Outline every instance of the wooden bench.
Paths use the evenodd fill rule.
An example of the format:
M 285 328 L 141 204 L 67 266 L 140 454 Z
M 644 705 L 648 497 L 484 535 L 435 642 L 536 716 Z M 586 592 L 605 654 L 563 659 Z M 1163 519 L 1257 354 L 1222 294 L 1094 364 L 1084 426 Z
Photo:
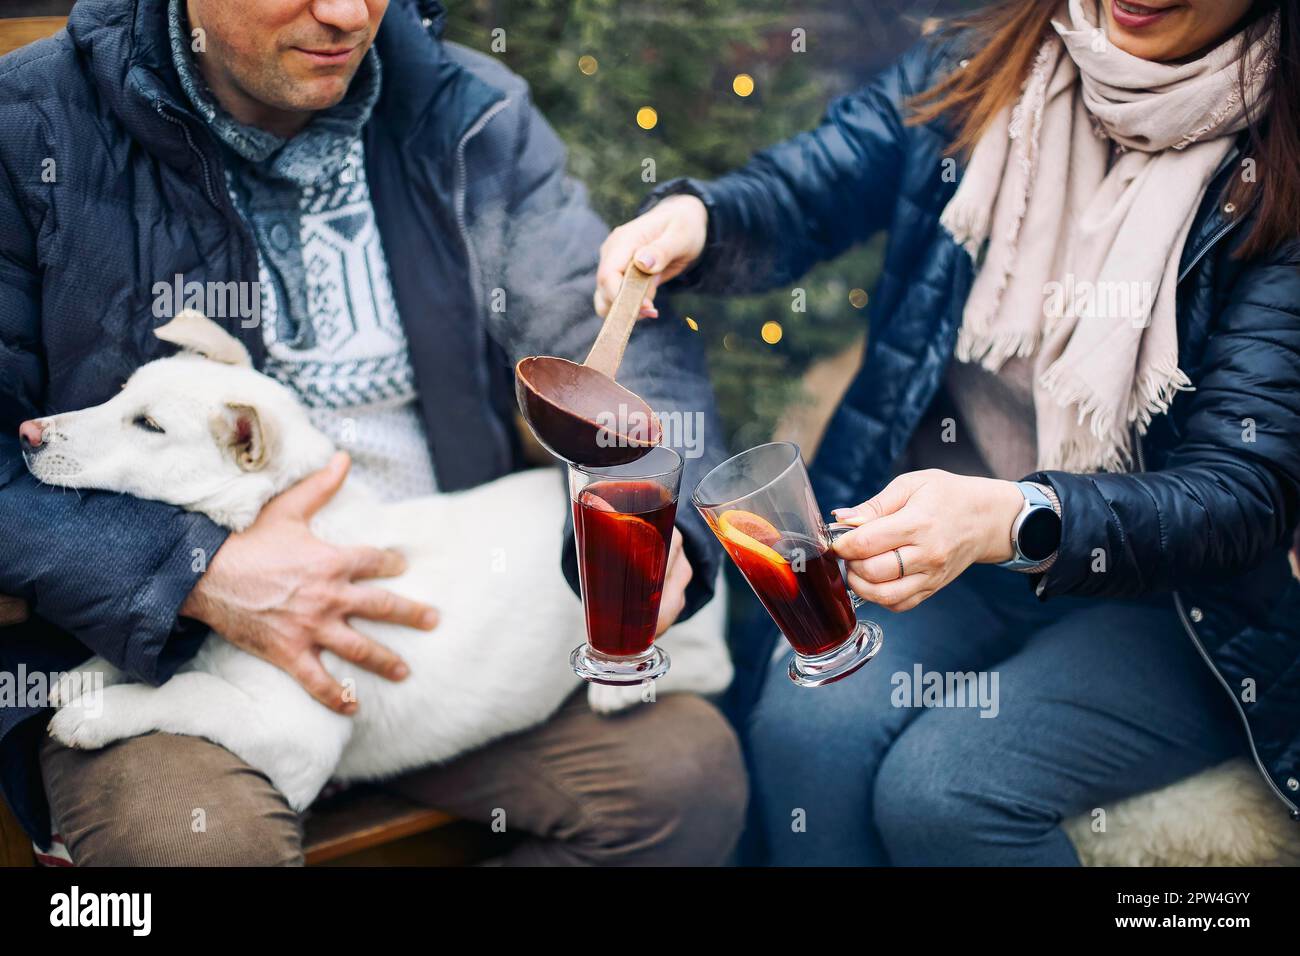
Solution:
M 500 837 L 481 827 L 367 787 L 323 801 L 310 812 L 304 826 L 304 848 L 307 864 L 382 865 L 409 864 L 459 865 L 478 861 L 504 849 Z M 58 16 L 0 17 L 0 56 L 52 34 L 63 28 L 67 17 Z M 0 866 L 32 866 L 35 862 L 30 842 L 6 804 L 0 798 Z M 0 625 L 15 623 L 26 616 L 20 602 L 0 597 Z
M 52 35 L 64 26 L 67 17 L 25 17 L 0 19 L 0 55 L 3 55 L 35 41 Z

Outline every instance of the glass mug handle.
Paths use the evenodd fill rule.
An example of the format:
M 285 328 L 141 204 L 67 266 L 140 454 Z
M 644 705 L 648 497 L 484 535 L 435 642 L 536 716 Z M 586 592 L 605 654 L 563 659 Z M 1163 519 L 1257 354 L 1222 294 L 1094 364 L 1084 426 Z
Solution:
M 853 591 L 847 584 L 847 572 L 845 560 L 837 558 L 840 569 L 851 604 L 855 610 L 861 607 L 867 602 Z M 835 522 L 826 526 L 829 539 L 832 546 L 840 537 L 858 527 L 840 522 Z

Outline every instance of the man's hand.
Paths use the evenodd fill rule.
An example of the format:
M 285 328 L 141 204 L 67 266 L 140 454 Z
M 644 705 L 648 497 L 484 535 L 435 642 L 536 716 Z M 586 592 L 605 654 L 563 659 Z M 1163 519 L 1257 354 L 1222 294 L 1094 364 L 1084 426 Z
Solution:
M 409 668 L 393 651 L 355 631 L 347 621 L 352 616 L 430 630 L 438 623 L 435 609 L 378 588 L 354 585 L 355 580 L 397 576 L 406 569 L 405 558 L 393 551 L 367 547 L 335 547 L 316 538 L 309 529 L 310 518 L 334 496 L 347 474 L 351 461 L 340 452 L 322 469 L 270 501 L 247 530 L 229 535 L 183 606 L 180 614 L 202 621 L 233 644 L 287 671 L 320 703 L 342 714 L 354 714 L 358 703 L 344 699 L 344 688 L 326 671 L 319 658 L 322 648 L 393 681 L 405 678 Z
M 638 266 L 652 276 L 640 313 L 640 317 L 658 317 L 652 302 L 658 287 L 684 271 L 699 258 L 706 243 L 708 212 L 702 201 L 690 195 L 676 195 L 659 202 L 644 214 L 613 230 L 601 246 L 594 306 L 598 315 L 604 316 L 615 298 L 628 265 L 634 258 Z
M 665 575 L 657 626 L 656 637 L 661 636 L 678 618 L 685 606 L 685 595 L 686 589 L 693 576 L 693 569 L 684 551 L 682 533 L 674 526 Z
M 849 585 L 860 597 L 891 611 L 907 611 L 951 582 L 973 563 L 998 563 L 1012 558 L 1011 529 L 1025 499 L 1013 482 L 965 476 L 932 469 L 901 474 L 876 496 L 855 507 L 833 510 L 837 520 L 859 527 L 839 538 L 834 549 L 847 563 Z M 899 575 L 900 559 L 905 574 Z

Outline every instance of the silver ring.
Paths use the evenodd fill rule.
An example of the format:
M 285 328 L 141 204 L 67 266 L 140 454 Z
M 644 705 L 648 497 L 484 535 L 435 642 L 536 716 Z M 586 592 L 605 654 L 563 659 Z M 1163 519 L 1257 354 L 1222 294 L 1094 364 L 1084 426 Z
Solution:
M 905 569 L 903 560 L 899 548 L 894 548 L 893 553 L 895 554 L 898 565 L 900 579 L 905 576 Z

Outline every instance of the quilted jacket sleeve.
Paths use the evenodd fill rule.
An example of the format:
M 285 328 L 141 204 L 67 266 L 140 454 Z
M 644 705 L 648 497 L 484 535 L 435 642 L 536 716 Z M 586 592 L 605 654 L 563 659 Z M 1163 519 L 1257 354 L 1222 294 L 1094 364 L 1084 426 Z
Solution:
M 651 202 L 681 192 L 698 195 L 709 210 L 708 239 L 703 257 L 678 281 L 684 286 L 712 293 L 756 293 L 789 284 L 818 263 L 832 258 L 889 225 L 903 182 L 907 139 L 914 131 L 905 124 L 908 100 L 930 87 L 957 40 L 934 41 L 927 39 L 917 44 L 862 89 L 833 100 L 819 126 L 756 154 L 745 166 L 710 182 L 687 179 L 671 180 L 652 193 Z
M 1029 478 L 1051 484 L 1062 502 L 1063 536 L 1058 559 L 1036 584 L 1042 597 L 1064 594 L 1122 596 L 1169 589 L 1187 576 L 1212 572 L 1226 576 L 1249 569 L 1286 540 L 1300 517 L 1300 242 L 1241 274 L 1207 343 L 1206 357 L 1192 392 L 1177 398 L 1191 403 L 1182 419 L 1182 440 L 1159 470 L 1145 473 L 1076 475 L 1048 470 Z
M 157 683 L 166 679 L 196 648 L 205 630 L 196 622 L 178 618 L 178 609 L 196 582 L 196 553 L 212 557 L 227 533 L 206 519 L 169 506 L 109 493 L 60 491 L 37 483 L 25 467 L 16 433 L 19 421 L 41 414 L 46 371 L 40 348 L 41 301 L 34 235 L 4 167 L 0 165 L 0 360 L 0 593 L 24 598 L 40 617 L 69 633 L 114 664 L 144 680 Z

